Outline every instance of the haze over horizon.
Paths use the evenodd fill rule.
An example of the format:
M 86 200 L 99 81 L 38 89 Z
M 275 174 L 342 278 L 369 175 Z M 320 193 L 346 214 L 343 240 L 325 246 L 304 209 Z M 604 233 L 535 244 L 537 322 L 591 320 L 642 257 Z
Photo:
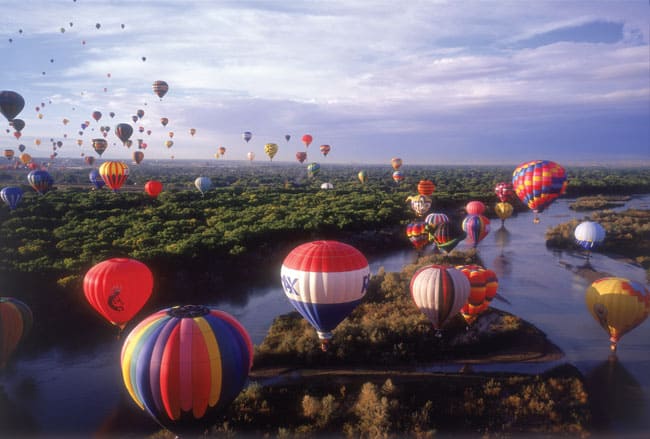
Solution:
M 110 126 L 109 145 L 102 159 L 130 160 L 140 138 L 147 144 L 144 161 L 170 158 L 212 160 L 220 145 L 226 147 L 225 160 L 246 160 L 247 152 L 255 152 L 255 161 L 268 161 L 263 144 L 274 141 L 280 148 L 273 161 L 294 161 L 296 151 L 308 151 L 307 162 L 384 164 L 397 155 L 407 164 L 514 164 L 533 159 L 550 159 L 566 165 L 650 165 L 650 6 L 647 0 L 540 2 L 492 1 L 412 1 L 398 6 L 391 1 L 368 1 L 357 4 L 336 0 L 305 2 L 261 1 L 113 1 L 109 2 L 24 0 L 18 12 L 0 15 L 0 42 L 4 65 L 0 72 L 0 90 L 14 90 L 25 98 L 25 107 L 17 117 L 26 122 L 21 139 L 14 139 L 13 130 L 0 132 L 0 147 L 15 149 L 22 143 L 33 156 L 46 157 L 54 151 L 50 139 L 64 143 L 56 152 L 59 157 L 80 157 L 82 153 L 97 157 L 91 146 L 92 138 L 101 137 L 99 126 Z M 124 147 L 113 132 L 119 122 L 133 125 L 132 148 Z M 155 79 L 168 82 L 170 91 L 160 100 L 151 90 Z M 327 158 L 317 150 L 322 143 L 332 145 Z M 308 149 L 300 139 L 307 132 L 314 138 Z M 254 135 L 248 144 L 241 138 L 245 130 Z M 141 108 L 145 115 L 134 123 L 131 118 Z M 103 114 L 98 123 L 90 116 L 96 109 Z M 169 125 L 163 128 L 159 118 L 168 117 Z M 171 149 L 164 146 L 166 139 L 175 142 Z M 0 1 L 7 11 L 13 3 Z

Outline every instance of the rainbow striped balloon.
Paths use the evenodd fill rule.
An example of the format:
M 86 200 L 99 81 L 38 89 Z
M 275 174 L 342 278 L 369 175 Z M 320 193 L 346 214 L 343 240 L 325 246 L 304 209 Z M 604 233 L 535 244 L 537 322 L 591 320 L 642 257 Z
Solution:
M 476 247 L 480 241 L 486 237 L 490 230 L 490 220 L 486 217 L 482 215 L 467 215 L 462 223 L 462 228 L 467 234 L 467 239 L 469 243 Z
M 567 183 L 567 177 L 564 168 L 554 162 L 546 160 L 537 160 L 524 163 L 517 167 L 513 173 L 512 183 L 514 191 L 520 200 L 536 213 L 540 213 L 552 203 L 552 202 L 566 191 Z
M 128 178 L 129 174 L 129 169 L 127 165 L 121 162 L 115 161 L 105 161 L 99 168 L 99 174 L 109 188 L 115 191 L 121 188 Z
M 331 331 L 359 304 L 366 293 L 370 277 L 368 261 L 360 251 L 350 245 L 336 241 L 314 241 L 300 245 L 292 250 L 284 260 L 281 269 L 281 278 L 284 291 L 286 296 L 297 311 L 316 329 L 324 351 L 332 336 Z
M 245 385 L 253 360 L 253 346 L 247 331 L 237 320 L 227 313 L 204 306 L 186 305 L 161 310 L 147 317 L 134 328 L 125 340 L 121 354 L 121 364 L 124 383 L 134 401 L 164 427 L 177 434 L 184 432 L 202 432 L 213 423 L 219 415 L 237 396 Z

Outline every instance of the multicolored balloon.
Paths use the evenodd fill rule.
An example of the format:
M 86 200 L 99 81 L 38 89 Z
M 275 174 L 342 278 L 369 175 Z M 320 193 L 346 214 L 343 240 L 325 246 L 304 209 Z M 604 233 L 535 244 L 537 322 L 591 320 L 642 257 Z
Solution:
M 315 163 L 311 163 L 307 166 L 308 176 L 312 178 L 319 173 L 320 169 L 320 165 L 321 164 L 313 162 Z
M 599 223 L 591 221 L 584 221 L 577 226 L 574 231 L 574 236 L 577 244 L 587 250 L 592 250 L 602 244 L 606 236 L 606 231 Z
M 451 252 L 456 246 L 466 238 L 467 234 L 455 223 L 450 222 L 446 222 L 438 225 L 434 231 L 432 239 L 438 249 L 447 253 Z
M 650 293 L 646 287 L 640 283 L 631 281 L 627 279 L 618 277 L 606 277 L 594 281 L 587 290 L 585 297 L 587 308 L 593 317 L 610 336 L 610 349 L 615 352 L 621 337 L 642 323 L 647 318 L 650 311 Z
M 96 153 L 101 157 L 102 153 L 107 149 L 108 145 L 107 141 L 105 139 L 99 138 L 94 138 L 96 139 L 92 139 L 92 146 Z
M 207 306 L 185 305 L 161 310 L 145 318 L 127 336 L 121 351 L 121 366 L 124 385 L 134 401 L 163 427 L 176 434 L 200 434 L 216 422 L 218 418 L 244 388 L 253 363 L 253 345 L 247 330 L 230 314 Z
M 439 225 L 444 223 L 448 223 L 449 219 L 447 215 L 443 213 L 434 213 L 436 212 L 430 214 L 425 218 L 425 222 L 427 226 L 429 233 L 433 234 Z
M 147 266 L 143 263 L 134 259 L 126 258 L 112 258 L 99 263 L 88 270 L 83 279 L 83 288 L 85 296 L 92 307 L 108 321 L 122 330 L 131 319 L 140 311 L 151 295 L 153 288 L 153 275 Z
M 28 181 L 32 188 L 36 191 L 41 195 L 43 195 L 50 190 L 53 184 L 53 179 L 47 171 L 43 170 L 31 170 L 27 176 Z
M 115 131 L 116 136 L 121 140 L 125 146 L 127 142 L 131 136 L 133 132 L 133 127 L 129 124 L 125 123 L 121 123 L 116 126 Z
M 411 242 L 415 249 L 419 251 L 429 243 L 429 234 L 425 222 L 419 221 L 408 224 L 406 230 L 406 234 L 410 242 Z
M 495 193 L 500 202 L 507 202 L 510 198 L 512 196 L 513 190 L 512 184 L 505 182 L 498 182 L 495 187 Z
M 469 215 L 462 221 L 462 228 L 467 234 L 467 240 L 474 247 L 487 236 L 490 230 L 490 220 L 486 217 L 482 215 Z
M 168 92 L 169 88 L 168 84 L 164 81 L 160 80 L 156 80 L 152 85 L 153 92 L 162 100 L 166 93 Z
M 23 196 L 23 192 L 21 188 L 16 186 L 9 186 L 0 190 L 0 198 L 3 202 L 9 206 L 10 210 L 14 210 L 17 206 L 21 200 Z
M 496 275 L 492 270 L 486 269 L 478 265 L 462 265 L 455 268 L 459 270 L 467 277 L 470 283 L 470 295 L 460 311 L 469 326 L 473 323 L 479 315 L 487 310 L 490 303 L 497 294 L 498 286 L 498 280 Z
M 537 160 L 521 164 L 514 170 L 512 181 L 513 189 L 520 200 L 525 204 L 535 213 L 534 220 L 535 224 L 539 222 L 539 218 L 537 214 L 545 210 L 555 199 L 564 194 L 568 183 L 566 173 L 563 167 L 554 162 L 546 160 Z
M 320 146 L 320 152 L 325 156 L 327 156 L 331 150 L 331 146 L 327 144 L 324 144 Z
M 118 161 L 105 161 L 99 168 L 99 174 L 109 188 L 116 192 L 121 188 L 128 178 L 129 174 L 129 169 L 127 165 Z
M 407 197 L 406 201 L 410 203 L 411 208 L 419 217 L 423 216 L 427 213 L 430 208 L 432 204 L 432 199 L 427 196 L 423 195 L 415 195 Z
M 140 164 L 144 158 L 144 153 L 141 151 L 134 151 L 132 154 L 133 163 Z
M 31 328 L 33 323 L 33 318 L 31 310 L 24 302 L 12 297 L 0 297 L 0 370 L 4 368 L 21 341 L 25 339 Z
M 395 157 L 391 159 L 391 165 L 394 170 L 397 170 L 402 166 L 403 162 L 401 158 Z
M 431 322 L 435 330 L 437 336 L 441 336 L 440 330 L 459 312 L 469 297 L 471 287 L 468 279 L 461 271 L 451 266 L 434 264 L 423 267 L 417 270 L 410 281 L 410 290 L 412 298 L 417 306 Z
M 398 170 L 397 170 L 392 173 L 392 179 L 393 179 L 395 183 L 399 184 L 400 183 L 404 180 L 404 175 L 402 171 Z
M 316 330 L 323 350 L 327 350 L 334 329 L 361 301 L 366 294 L 370 278 L 368 261 L 360 251 L 350 245 L 336 241 L 314 241 L 300 245 L 292 250 L 284 260 L 281 269 L 281 281 L 286 296 L 294 307 Z

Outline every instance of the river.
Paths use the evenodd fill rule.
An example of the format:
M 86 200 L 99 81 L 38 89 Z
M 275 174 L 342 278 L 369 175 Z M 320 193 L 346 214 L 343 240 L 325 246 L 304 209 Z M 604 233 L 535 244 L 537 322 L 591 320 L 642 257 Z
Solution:
M 493 221 L 492 230 L 478 246 L 478 252 L 485 265 L 497 273 L 499 280 L 499 294 L 504 300 L 493 300 L 493 306 L 524 318 L 545 332 L 564 352 L 565 356 L 559 363 L 569 362 L 579 368 L 591 385 L 598 409 L 607 412 L 617 433 L 638 433 L 650 430 L 650 327 L 648 320 L 623 337 L 619 345 L 616 362 L 610 356 L 608 337 L 586 309 L 584 295 L 590 283 L 575 270 L 586 263 L 581 252 L 551 251 L 545 247 L 544 236 L 547 227 L 576 218 L 586 217 L 588 213 L 571 211 L 568 206 L 572 199 L 559 199 L 542 215 L 540 224 L 532 224 L 532 213 L 527 212 L 508 219 L 502 229 L 498 219 Z M 87 436 L 98 433 L 116 434 L 130 432 L 149 434 L 159 427 L 129 399 L 122 383 L 119 358 L 122 341 L 110 334 L 91 344 L 85 344 L 75 349 L 44 346 L 42 352 L 28 356 L 18 354 L 0 377 L 0 399 L 23 434 L 42 436 Z M 248 330 L 254 343 L 261 343 L 274 317 L 292 310 L 278 280 L 262 286 L 244 286 L 238 297 L 210 304 L 234 315 Z M 590 262 L 594 270 L 646 283 L 644 269 L 623 260 L 594 252 Z M 381 266 L 387 271 L 397 271 L 415 260 L 415 251 L 407 249 L 370 258 L 371 271 L 375 274 Z M 534 365 L 497 363 L 474 366 L 474 370 L 527 372 L 552 368 L 555 364 Z M 650 195 L 633 197 L 624 207 L 650 208 Z M 439 364 L 429 368 L 447 370 L 458 366 Z M 0 423 L 0 437 L 4 428 Z M 458 248 L 467 248 L 463 242 Z

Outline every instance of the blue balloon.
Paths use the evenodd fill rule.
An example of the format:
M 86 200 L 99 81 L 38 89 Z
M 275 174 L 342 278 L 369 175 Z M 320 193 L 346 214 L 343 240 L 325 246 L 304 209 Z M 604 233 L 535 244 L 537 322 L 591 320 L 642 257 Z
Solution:
M 46 171 L 42 170 L 34 170 L 29 173 L 27 177 L 28 181 L 32 188 L 42 195 L 46 193 L 53 185 L 53 179 L 50 174 Z
M 15 209 L 18 204 L 22 198 L 24 192 L 18 187 L 4 187 L 0 192 L 0 198 L 9 206 L 11 210 Z
M 96 169 L 92 169 L 89 174 L 89 179 L 90 181 L 96 189 L 100 189 L 105 186 L 105 182 L 102 178 L 98 170 Z
M 197 189 L 203 194 L 208 191 L 212 188 L 212 180 L 208 177 L 201 176 L 196 179 L 194 183 Z

